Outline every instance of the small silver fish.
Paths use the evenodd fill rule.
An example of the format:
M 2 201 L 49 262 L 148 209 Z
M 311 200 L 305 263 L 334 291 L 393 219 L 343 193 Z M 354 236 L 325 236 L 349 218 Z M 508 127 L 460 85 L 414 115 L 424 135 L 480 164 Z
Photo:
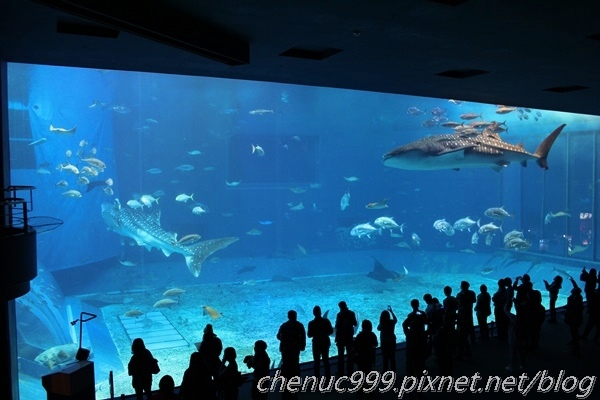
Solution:
M 476 231 L 475 231 L 472 236 L 471 239 L 471 244 L 475 244 L 474 245 L 478 244 L 479 236 L 478 232 Z
M 74 134 L 76 130 L 76 126 L 75 126 L 72 128 L 68 129 L 59 127 L 55 127 L 51 124 L 49 128 L 50 131 L 62 134 Z
M 265 151 L 264 150 L 260 145 L 256 145 L 252 144 L 252 154 L 257 154 L 259 157 L 263 157 L 265 155 Z
M 340 207 L 343 212 L 350 204 L 350 197 L 351 197 L 349 192 L 348 189 L 342 197 L 340 203 Z
M 44 137 L 41 138 L 32 142 L 28 144 L 30 146 L 34 146 L 45 142 L 48 140 Z

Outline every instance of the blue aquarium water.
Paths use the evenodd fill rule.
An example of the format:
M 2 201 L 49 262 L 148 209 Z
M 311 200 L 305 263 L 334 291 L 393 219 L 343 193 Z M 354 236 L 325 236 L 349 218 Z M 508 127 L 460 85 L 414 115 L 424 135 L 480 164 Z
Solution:
M 83 324 L 83 347 L 90 349 L 96 369 L 97 398 L 109 398 L 108 374 L 113 371 L 116 394 L 132 392 L 127 370 L 132 338 L 143 337 L 161 365 L 161 375 L 170 373 L 178 384 L 206 324 L 211 323 L 225 346 L 234 346 L 241 361 L 258 339 L 265 339 L 275 366 L 280 361 L 276 331 L 290 309 L 297 310 L 300 322 L 307 324 L 317 303 L 334 318 L 339 300 L 345 300 L 360 318 L 376 321 L 389 303 L 401 319 L 408 313 L 410 300 L 429 292 L 441 299 L 446 284 L 458 291 L 461 280 L 468 280 L 476 293 L 484 283 L 493 294 L 499 278 L 529 273 L 549 304 L 542 280 L 558 275 L 578 277 L 581 267 L 595 261 L 595 199 L 597 188 L 598 117 L 518 107 L 272 83 L 101 70 L 9 64 L 9 127 L 12 184 L 34 186 L 32 221 L 53 217 L 64 223 L 51 231 L 38 226 L 38 273 L 30 293 L 17 300 L 20 388 L 23 399 L 43 394 L 40 377 L 73 361 L 79 342 L 77 321 L 82 311 L 98 317 Z M 491 139 L 507 142 L 505 159 L 492 151 L 493 164 L 470 168 L 467 163 L 477 140 Z M 426 137 L 437 153 L 426 164 L 422 153 L 404 152 L 396 159 L 382 157 L 398 147 Z M 548 171 L 536 165 L 541 153 L 533 154 L 548 135 L 565 123 L 547 158 Z M 421 163 L 434 170 L 393 168 Z M 562 305 L 569 288 L 565 287 L 558 302 Z M 440 142 L 436 134 L 454 134 Z M 310 351 L 304 351 L 301 360 L 310 361 Z

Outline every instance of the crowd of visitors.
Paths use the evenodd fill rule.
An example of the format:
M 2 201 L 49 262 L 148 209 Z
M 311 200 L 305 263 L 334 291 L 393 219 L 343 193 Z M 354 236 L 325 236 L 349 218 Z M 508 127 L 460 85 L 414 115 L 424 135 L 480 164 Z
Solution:
M 428 292 L 423 297 L 424 311 L 418 298 L 410 301 L 411 311 L 401 323 L 406 340 L 406 375 L 421 376 L 429 357 L 434 357 L 440 375 L 452 376 L 454 371 L 454 361 L 471 357 L 471 347 L 477 340 L 486 341 L 493 337 L 508 344 L 506 371 L 510 373 L 526 369 L 528 355 L 537 351 L 541 329 L 546 317 L 541 291 L 536 289 L 528 274 L 513 279 L 509 277 L 499 279 L 494 293 L 490 294 L 486 285 L 481 285 L 478 294 L 471 290 L 469 282 L 461 281 L 459 291 L 454 297 L 450 285 L 443 288 L 443 302 Z M 395 329 L 398 319 L 390 305 L 382 311 L 376 329 L 370 319 L 363 319 L 359 325 L 356 315 L 344 300 L 338 303 L 339 310 L 333 324 L 316 304 L 313 309 L 313 318 L 307 325 L 308 329 L 299 321 L 295 310 L 289 310 L 285 321 L 276 332 L 281 356 L 280 373 L 287 378 L 300 375 L 300 353 L 305 350 L 307 337 L 312 340 L 313 372 L 315 377 L 332 377 L 329 357 L 332 336 L 337 349 L 337 376 L 350 376 L 355 370 L 367 373 L 375 369 L 376 349 L 380 345 L 382 358 L 381 372 L 396 371 L 396 336 Z M 192 353 L 177 395 L 173 378 L 166 374 L 160 379 L 159 392 L 152 397 L 151 391 L 152 375 L 157 373 L 156 361 L 139 337 L 132 342 L 132 356 L 128 366 L 129 373 L 138 400 L 149 399 L 237 399 L 239 386 L 244 382 L 236 361 L 237 355 L 233 347 L 223 348 L 222 343 L 209 323 L 204 329 L 203 339 L 196 352 Z M 600 340 L 600 295 L 596 270 L 583 268 L 579 279 L 584 283 L 583 291 L 572 276 L 568 278 L 572 287 L 566 303 L 564 320 L 571 334 L 570 349 L 574 355 L 579 355 L 581 339 L 586 340 L 595 327 L 593 341 Z M 245 356 L 243 361 L 252 371 L 251 399 L 265 400 L 269 394 L 260 392 L 257 387 L 261 378 L 269 376 L 271 362 L 266 341 L 258 340 L 254 346 L 254 354 Z M 548 323 L 557 323 L 556 301 L 564 279 L 558 274 L 551 282 L 543 281 L 550 300 Z M 494 316 L 495 335 L 489 328 L 488 317 Z M 283 392 L 283 399 L 295 399 L 296 393 Z M 479 336 L 475 335 L 474 312 L 479 326 Z M 587 303 L 587 319 L 584 315 L 583 292 Z

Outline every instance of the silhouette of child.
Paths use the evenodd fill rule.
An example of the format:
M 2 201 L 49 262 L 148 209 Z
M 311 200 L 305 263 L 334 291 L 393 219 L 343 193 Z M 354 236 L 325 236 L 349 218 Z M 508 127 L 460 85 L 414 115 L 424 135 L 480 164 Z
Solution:
M 376 349 L 378 345 L 377 337 L 373 331 L 373 329 L 371 321 L 364 319 L 361 324 L 361 330 L 357 335 L 354 341 L 354 347 L 353 352 L 355 361 L 359 370 L 367 374 L 373 369 L 373 364 L 375 363 Z
M 178 400 L 181 398 L 176 394 L 174 392 L 175 384 L 173 378 L 167 374 L 162 377 L 159 382 L 159 392 L 153 398 L 153 400 Z

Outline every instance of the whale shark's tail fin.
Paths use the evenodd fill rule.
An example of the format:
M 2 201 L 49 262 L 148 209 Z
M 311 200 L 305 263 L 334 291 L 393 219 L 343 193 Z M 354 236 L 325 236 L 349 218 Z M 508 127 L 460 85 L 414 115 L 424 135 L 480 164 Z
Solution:
M 543 140 L 536 150 L 534 154 L 538 157 L 537 162 L 540 167 L 545 170 L 548 169 L 547 161 L 547 157 L 554 142 L 563 129 L 567 124 L 563 124 L 558 127 Z
M 217 251 L 224 248 L 238 240 L 238 237 L 227 237 L 225 238 L 213 239 L 200 242 L 189 246 L 189 249 L 192 254 L 185 256 L 187 266 L 191 273 L 197 278 L 200 274 L 203 261 L 212 254 Z

